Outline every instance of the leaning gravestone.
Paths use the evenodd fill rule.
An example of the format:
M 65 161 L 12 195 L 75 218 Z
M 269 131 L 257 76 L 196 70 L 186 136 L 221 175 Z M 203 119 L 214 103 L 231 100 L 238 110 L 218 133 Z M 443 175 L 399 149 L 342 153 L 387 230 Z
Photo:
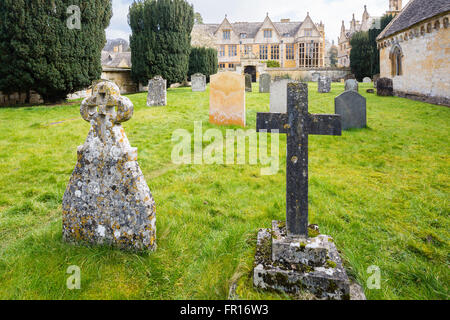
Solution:
M 191 76 L 191 83 L 192 91 L 195 92 L 202 92 L 206 91 L 206 76 L 200 73 L 197 73 Z
M 245 74 L 245 91 L 248 92 L 252 92 L 252 76 L 249 74 Z
M 306 289 L 321 299 L 350 299 L 350 282 L 332 238 L 324 235 L 309 237 L 308 214 L 308 135 L 341 135 L 341 121 L 339 115 L 317 115 L 308 113 L 308 85 L 303 83 L 290 83 L 287 89 L 287 101 L 288 109 L 287 113 L 257 113 L 257 131 L 275 131 L 279 133 L 287 134 L 287 151 L 286 222 L 273 221 L 271 229 L 263 229 L 258 233 L 254 273 L 254 285 L 259 288 L 276 290 L 296 294 Z
M 287 87 L 289 83 L 299 83 L 295 81 L 290 79 L 280 79 L 271 83 L 270 92 L 270 113 L 287 113 Z
M 366 77 L 363 79 L 363 83 L 371 83 L 372 81 L 372 79 L 368 77 Z
M 380 96 L 393 96 L 393 83 L 392 79 L 386 78 L 379 78 L 377 82 L 377 95 Z
M 345 91 L 354 91 L 358 92 L 359 90 L 359 86 L 358 82 L 354 79 L 350 79 L 345 81 Z
M 150 80 L 149 79 L 148 89 L 147 106 L 151 107 L 154 106 L 166 106 L 167 104 L 167 81 L 160 76 L 157 76 Z
M 133 112 L 133 105 L 128 98 L 120 96 L 118 86 L 110 81 L 98 82 L 94 87 L 92 96 L 85 99 L 81 105 L 81 117 L 92 125 L 85 143 L 78 148 L 78 161 L 64 195 L 63 200 L 63 237 L 65 241 L 74 243 L 81 242 L 103 245 L 111 245 L 122 249 L 135 250 L 156 250 L 156 209 L 154 200 L 137 161 L 137 149 L 131 147 L 121 123 L 131 119 Z
M 226 71 L 211 76 L 210 85 L 210 113 L 209 118 L 211 123 L 219 125 L 237 125 L 245 127 L 246 123 L 245 90 L 245 78 L 243 75 L 232 72 Z
M 268 93 L 270 92 L 271 80 L 271 75 L 267 73 L 263 73 L 265 74 L 261 74 L 259 80 L 259 92 L 262 93 Z
M 318 92 L 321 93 L 329 93 L 331 90 L 331 78 L 323 76 L 320 76 L 318 82 Z
M 342 123 L 342 129 L 347 130 L 353 128 L 363 128 L 367 127 L 366 108 L 366 99 L 357 92 L 353 91 L 347 91 L 335 98 L 335 113 L 341 115 Z

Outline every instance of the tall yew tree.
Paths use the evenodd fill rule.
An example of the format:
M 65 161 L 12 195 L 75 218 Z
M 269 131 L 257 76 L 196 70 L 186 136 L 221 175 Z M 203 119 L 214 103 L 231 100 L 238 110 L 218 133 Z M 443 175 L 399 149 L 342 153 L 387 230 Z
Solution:
M 153 77 L 159 75 L 166 79 L 169 85 L 175 83 L 185 81 L 188 72 L 190 51 L 191 49 L 191 33 L 194 23 L 194 13 L 193 6 L 188 3 L 184 0 L 140 0 L 135 2 L 130 6 L 129 15 L 129 22 L 132 32 L 130 39 L 130 44 L 132 55 L 132 77 L 134 81 L 145 84 Z
M 65 99 L 68 94 L 88 87 L 92 81 L 101 77 L 101 51 L 106 41 L 105 30 L 108 26 L 112 15 L 112 0 L 0 0 L 0 90 L 7 93 L 37 91 L 47 103 Z M 71 6 L 77 6 L 80 10 L 80 28 L 69 28 L 68 23 L 75 12 L 67 10 Z
M 371 44 L 369 40 L 368 32 L 358 32 L 353 35 L 351 39 L 350 44 L 352 48 L 350 54 L 350 65 L 352 72 L 355 76 L 358 81 L 362 81 L 364 77 L 371 77 Z

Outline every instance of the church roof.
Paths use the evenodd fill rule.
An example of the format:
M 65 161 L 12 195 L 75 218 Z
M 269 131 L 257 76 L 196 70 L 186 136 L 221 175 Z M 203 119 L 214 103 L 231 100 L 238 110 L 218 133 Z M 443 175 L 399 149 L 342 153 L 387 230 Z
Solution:
M 382 32 L 376 40 L 380 40 L 411 27 L 418 23 L 443 13 L 450 11 L 450 0 L 411 0 L 407 5 Z

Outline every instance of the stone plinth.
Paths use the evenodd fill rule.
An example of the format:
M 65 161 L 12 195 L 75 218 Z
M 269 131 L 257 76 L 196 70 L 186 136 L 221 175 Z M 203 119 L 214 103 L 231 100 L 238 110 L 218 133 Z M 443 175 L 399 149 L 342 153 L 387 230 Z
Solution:
M 128 98 L 120 96 L 118 86 L 111 82 L 104 81 L 95 84 L 92 96 L 83 101 L 80 112 L 84 120 L 90 123 L 91 128 L 84 144 L 78 148 L 78 160 L 63 198 L 63 237 L 65 241 L 75 243 L 81 242 L 97 245 L 111 245 L 122 249 L 133 250 L 156 250 L 156 208 L 154 200 L 137 161 L 137 149 L 131 147 L 121 123 L 130 120 L 133 114 L 133 105 Z
M 160 76 L 157 76 L 150 80 L 149 79 L 148 90 L 147 105 L 148 107 L 159 106 L 166 106 L 167 104 L 167 81 Z
M 358 92 L 359 90 L 359 86 L 358 82 L 354 79 L 350 79 L 345 81 L 345 91 L 354 91 Z
M 274 222 L 275 230 L 262 229 L 258 234 L 254 273 L 254 283 L 255 287 L 289 293 L 296 294 L 307 291 L 313 294 L 319 299 L 340 300 L 350 300 L 350 281 L 343 266 L 337 250 L 332 238 L 322 235 L 308 239 L 287 237 L 283 228 L 276 227 L 281 222 Z M 273 259 L 273 251 L 279 248 L 280 243 L 291 248 L 284 253 L 280 250 L 277 254 L 277 259 Z M 288 258 L 292 262 L 286 261 Z
M 262 93 L 270 93 L 271 79 L 271 75 L 267 73 L 263 73 L 265 74 L 261 74 L 259 80 L 259 92 Z
M 219 125 L 237 125 L 245 127 L 246 123 L 245 90 L 245 76 L 233 72 L 225 71 L 211 76 L 210 87 L 210 114 L 209 118 L 211 123 Z
M 320 76 L 318 82 L 318 92 L 321 93 L 329 93 L 331 90 L 331 78 Z
M 206 91 L 206 76 L 200 73 L 197 73 L 191 76 L 191 83 L 192 91 L 195 92 L 202 92 Z

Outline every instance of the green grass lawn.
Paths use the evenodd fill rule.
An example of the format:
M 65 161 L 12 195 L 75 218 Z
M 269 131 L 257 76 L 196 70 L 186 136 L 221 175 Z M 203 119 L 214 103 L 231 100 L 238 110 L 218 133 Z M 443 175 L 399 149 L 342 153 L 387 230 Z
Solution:
M 193 133 L 194 121 L 203 121 L 203 131 L 216 127 L 208 123 L 209 93 L 192 93 L 188 87 L 168 90 L 168 107 L 146 108 L 146 94 L 129 95 L 135 106 L 135 116 L 123 125 L 132 146 L 139 149 L 139 163 L 157 204 L 158 251 L 151 254 L 135 254 L 102 247 L 76 247 L 62 243 L 61 200 L 76 161 L 76 147 L 84 143 L 90 125 L 79 116 L 79 104 L 51 107 L 0 108 L 0 299 L 227 299 L 230 284 L 238 282 L 237 292 L 243 299 L 289 299 L 285 296 L 253 290 L 251 281 L 256 235 L 259 228 L 269 227 L 274 219 L 282 220 L 285 216 L 285 135 L 280 136 L 280 172 L 272 176 L 260 176 L 261 165 L 176 165 L 171 162 L 172 132 L 176 129 L 186 129 Z M 449 237 L 450 109 L 394 97 L 379 97 L 364 92 L 372 84 L 362 84 L 359 89 L 367 97 L 369 129 L 345 131 L 342 137 L 310 136 L 310 222 L 319 225 L 322 233 L 333 236 L 349 274 L 363 286 L 368 299 L 449 299 Z M 343 84 L 333 84 L 331 93 L 318 95 L 316 84 L 310 83 L 310 111 L 314 113 L 334 113 L 334 97 L 344 91 Z M 247 127 L 254 130 L 257 112 L 269 111 L 269 94 L 258 94 L 256 84 L 253 93 L 247 95 Z M 68 291 L 66 270 L 71 264 L 81 267 L 82 290 Z M 377 265 L 381 271 L 381 290 L 369 290 L 366 285 L 368 266 Z M 219 127 L 223 131 L 234 127 Z

